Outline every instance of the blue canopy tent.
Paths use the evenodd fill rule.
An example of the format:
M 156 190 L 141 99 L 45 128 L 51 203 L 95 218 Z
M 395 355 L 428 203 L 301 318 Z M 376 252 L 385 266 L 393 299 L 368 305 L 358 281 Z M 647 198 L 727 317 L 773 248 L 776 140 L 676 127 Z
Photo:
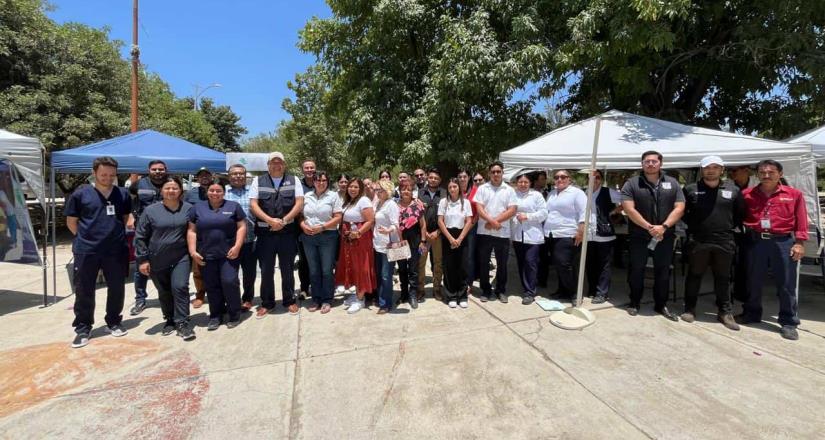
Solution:
M 56 252 L 55 189 L 55 173 L 91 173 L 93 159 L 107 155 L 118 161 L 118 171 L 125 173 L 145 173 L 151 160 L 161 160 L 166 164 L 168 172 L 172 174 L 194 173 L 203 166 L 213 172 L 222 172 L 226 171 L 225 154 L 170 135 L 151 130 L 143 130 L 136 132 L 68 150 L 52 152 L 51 157 L 51 172 L 50 181 L 51 195 L 52 261 L 55 261 Z M 56 302 L 56 265 L 53 264 L 53 289 Z
M 174 174 L 193 173 L 203 166 L 214 172 L 225 172 L 225 154 L 190 142 L 182 139 L 152 130 L 143 130 L 133 133 L 67 150 L 53 152 L 51 156 L 52 169 L 57 172 L 90 172 L 93 159 L 102 156 L 111 156 L 119 162 L 119 172 L 144 173 L 150 160 L 161 160 L 166 163 L 168 172 Z

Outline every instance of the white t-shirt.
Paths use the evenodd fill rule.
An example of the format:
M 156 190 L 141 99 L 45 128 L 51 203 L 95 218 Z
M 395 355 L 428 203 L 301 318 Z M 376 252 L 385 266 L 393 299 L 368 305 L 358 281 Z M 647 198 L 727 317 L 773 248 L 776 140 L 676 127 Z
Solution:
M 385 253 L 390 242 L 390 234 L 383 234 L 378 231 L 379 227 L 390 228 L 394 228 L 393 233 L 398 241 L 398 236 L 399 216 L 400 214 L 398 206 L 392 199 L 389 199 L 380 205 L 380 209 L 377 209 L 375 215 L 375 225 L 373 229 L 373 247 L 376 252 Z
M 346 223 L 354 222 L 357 223 L 364 222 L 365 218 L 363 217 L 362 210 L 366 208 L 373 208 L 371 201 L 367 197 L 363 196 L 353 205 L 345 206 L 343 208 L 343 222 Z
M 501 214 L 509 208 L 517 205 L 515 189 L 503 182 L 498 186 L 494 186 L 489 181 L 478 188 L 474 200 L 477 205 L 482 205 L 489 216 L 495 218 Z M 501 230 L 486 229 L 486 222 L 483 218 L 479 217 L 477 234 L 485 235 L 510 239 L 510 221 L 501 222 Z
M 607 242 L 615 240 L 616 236 L 603 237 L 596 235 L 597 223 L 597 210 L 596 201 L 600 191 L 606 188 L 609 191 L 611 202 L 615 204 L 621 204 L 621 193 L 613 188 L 606 187 L 602 187 L 593 192 L 591 204 L 591 214 L 589 231 L 587 241 L 602 242 Z
M 248 194 L 250 199 L 258 199 L 259 193 L 258 177 L 252 179 Z M 303 197 L 304 195 L 303 185 L 301 185 L 300 180 L 295 176 L 291 176 L 294 180 L 293 184 L 295 197 Z M 278 189 L 281 184 L 282 178 L 274 178 L 270 177 L 273 181 L 274 188 Z M 281 186 L 282 190 L 285 187 Z
M 439 202 L 437 213 L 438 216 L 443 216 L 445 225 L 448 228 L 454 228 L 463 229 L 465 225 L 465 219 L 472 216 L 471 202 L 465 199 L 461 199 L 457 201 L 449 201 L 448 198 L 442 198 Z

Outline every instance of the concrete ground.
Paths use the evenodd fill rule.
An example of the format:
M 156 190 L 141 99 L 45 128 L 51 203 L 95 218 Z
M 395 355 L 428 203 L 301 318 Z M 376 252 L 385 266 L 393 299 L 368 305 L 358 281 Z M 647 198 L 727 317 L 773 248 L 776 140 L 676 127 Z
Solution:
M 276 313 L 258 321 L 248 314 L 238 328 L 206 332 L 206 307 L 192 311 L 198 339 L 187 343 L 174 336 L 161 337 L 162 320 L 154 289 L 150 282 L 150 308 L 137 317 L 124 316 L 129 335 L 117 339 L 102 332 L 105 289 L 99 289 L 96 327 L 89 347 L 72 350 L 72 302 L 65 270 L 58 270 L 58 303 L 42 309 L 40 268 L 0 264 L 0 438 L 235 438 L 410 438 L 621 439 L 644 438 L 691 439 L 777 438 L 821 439 L 825 430 L 825 290 L 819 279 L 802 279 L 800 340 L 793 342 L 780 338 L 775 318 L 778 306 L 773 294 L 766 294 L 766 321 L 732 333 L 716 322 L 712 296 L 702 296 L 697 323 L 674 323 L 654 314 L 648 302 L 638 317 L 629 317 L 621 307 L 626 301 L 625 272 L 615 271 L 612 303 L 593 307 L 597 324 L 580 331 L 565 331 L 548 324 L 548 314 L 535 305 L 521 306 L 517 277 L 510 275 L 510 303 L 482 303 L 472 297 L 469 310 L 454 309 L 430 299 L 411 312 L 405 304 L 395 313 L 379 317 L 374 307 L 349 317 L 339 303 L 328 316 L 302 309 L 297 317 L 286 314 L 280 305 Z M 71 258 L 67 245 L 58 250 L 58 268 Z M 127 284 L 127 311 L 133 288 Z

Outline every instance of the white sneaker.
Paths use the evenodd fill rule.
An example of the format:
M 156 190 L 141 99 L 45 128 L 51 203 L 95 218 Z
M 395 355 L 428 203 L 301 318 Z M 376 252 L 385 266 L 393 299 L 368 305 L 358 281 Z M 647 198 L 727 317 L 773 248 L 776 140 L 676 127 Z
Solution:
M 468 302 L 466 301 L 462 301 L 458 303 L 461 308 L 467 309 L 468 307 Z
M 347 310 L 347 314 L 352 314 L 356 313 L 362 309 L 364 304 L 360 301 L 357 300 L 351 304 Z
M 357 298 L 354 294 L 346 294 L 346 296 L 343 303 L 345 306 L 349 306 L 353 304 L 353 302 L 355 302 Z
M 457 305 L 456 301 L 449 301 L 448 306 L 451 308 L 456 308 L 457 306 Z
M 349 287 L 351 288 L 346 289 L 346 292 L 350 294 L 355 295 L 356 293 L 356 287 L 354 286 Z
M 336 289 L 336 294 L 339 295 L 344 295 L 346 291 L 345 287 L 343 285 L 339 285 Z
M 110 334 L 115 337 L 120 337 L 125 336 L 128 332 L 122 325 L 118 324 L 110 327 L 108 326 L 105 328 L 106 332 Z

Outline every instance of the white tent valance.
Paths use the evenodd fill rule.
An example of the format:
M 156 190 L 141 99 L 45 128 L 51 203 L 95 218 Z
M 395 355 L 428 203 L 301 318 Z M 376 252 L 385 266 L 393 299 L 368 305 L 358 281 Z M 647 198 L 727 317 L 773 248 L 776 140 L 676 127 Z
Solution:
M 0 129 L 0 158 L 10 160 L 21 174 L 38 199 L 45 209 L 45 197 L 43 161 L 44 148 L 38 139 L 23 136 Z

